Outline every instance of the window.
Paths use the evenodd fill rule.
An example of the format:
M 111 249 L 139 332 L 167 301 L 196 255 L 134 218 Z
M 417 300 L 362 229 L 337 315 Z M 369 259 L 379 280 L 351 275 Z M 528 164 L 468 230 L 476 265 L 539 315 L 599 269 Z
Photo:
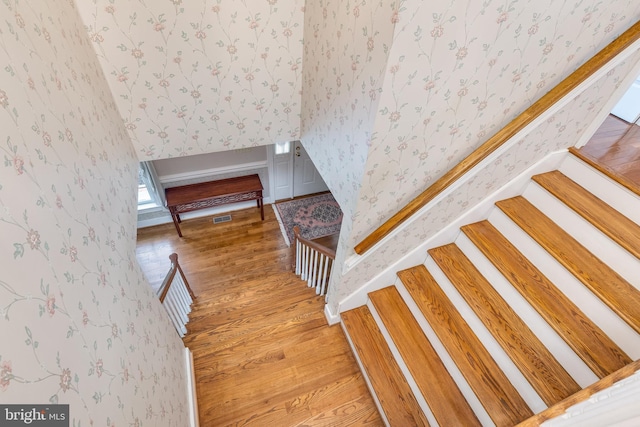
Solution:
M 277 155 L 286 154 L 290 152 L 290 144 L 289 140 L 284 142 L 277 142 L 275 145 L 275 154 Z
M 138 177 L 138 210 L 141 210 L 158 207 L 158 205 L 154 199 L 149 191 L 144 170 L 141 166 L 139 166 Z

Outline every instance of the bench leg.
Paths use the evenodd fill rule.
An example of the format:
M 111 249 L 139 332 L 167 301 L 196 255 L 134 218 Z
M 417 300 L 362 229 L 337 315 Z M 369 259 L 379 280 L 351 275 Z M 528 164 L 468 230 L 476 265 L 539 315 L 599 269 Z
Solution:
M 261 213 L 261 220 L 265 221 L 264 220 L 264 209 L 263 200 L 261 197 L 258 201 L 259 207 L 260 205 Z
M 179 224 L 180 220 L 179 215 L 175 214 L 172 214 L 172 219 L 176 229 L 179 236 L 179 237 L 183 237 L 180 229 Z

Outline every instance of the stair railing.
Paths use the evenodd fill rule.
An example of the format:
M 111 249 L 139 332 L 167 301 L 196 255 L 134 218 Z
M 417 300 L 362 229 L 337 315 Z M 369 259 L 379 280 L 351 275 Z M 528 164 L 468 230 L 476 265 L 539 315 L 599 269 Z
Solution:
M 295 274 L 300 276 L 301 279 L 307 281 L 307 286 L 315 288 L 317 295 L 325 295 L 327 291 L 328 281 L 332 266 L 335 259 L 335 251 L 311 240 L 306 239 L 300 235 L 300 228 L 294 225 L 295 245 L 296 255 Z
M 429 187 L 354 247 L 354 251 L 360 255 L 367 251 L 452 185 L 499 148 L 573 90 L 640 38 L 640 21 L 631 27 L 566 78 L 489 139 L 436 181 Z
M 192 291 L 185 276 L 183 271 L 178 262 L 178 255 L 174 253 L 169 256 L 171 262 L 171 266 L 158 292 L 159 298 L 180 337 L 184 337 L 187 332 L 186 325 L 189 321 L 188 315 L 191 311 L 191 306 L 196 297 Z
M 640 371 L 640 360 L 635 361 L 605 377 L 556 404 L 549 407 L 545 410 L 518 424 L 516 427 L 534 427 L 539 426 L 544 422 L 556 418 L 561 417 L 574 406 L 590 400 L 594 394 L 615 388 L 615 384 L 630 377 Z M 616 400 L 620 401 L 627 397 L 626 395 L 617 390 Z M 637 388 L 632 390 L 633 396 L 627 396 L 634 400 L 630 402 L 637 402 Z M 611 395 L 606 395 L 600 400 L 611 400 Z M 596 414 L 592 408 L 592 415 Z

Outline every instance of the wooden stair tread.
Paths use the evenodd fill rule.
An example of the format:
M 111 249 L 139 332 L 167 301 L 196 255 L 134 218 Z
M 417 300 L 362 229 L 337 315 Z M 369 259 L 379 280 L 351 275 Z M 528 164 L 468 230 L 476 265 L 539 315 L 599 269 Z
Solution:
M 639 185 L 630 179 L 622 175 L 581 149 L 578 149 L 574 147 L 569 147 L 568 151 L 573 155 L 611 179 L 628 190 L 640 196 L 640 185 Z
M 436 419 L 440 425 L 480 426 L 481 424 L 434 349 L 423 332 L 420 326 L 403 300 L 396 287 L 392 286 L 370 293 L 369 297 L 395 344 Z
M 428 426 L 428 423 L 408 384 L 394 358 L 385 340 L 367 306 L 362 306 L 355 309 L 341 313 L 342 323 L 347 330 L 354 346 L 390 425 L 396 426 Z
M 532 179 L 568 206 L 602 232 L 636 257 L 640 259 L 640 226 L 626 217 L 559 171 L 553 171 L 531 177 Z M 606 221 L 601 220 L 606 217 Z
M 431 326 L 493 421 L 498 426 L 512 426 L 530 417 L 533 413 L 476 336 L 423 264 L 397 273 L 398 275 Z
M 604 302 L 611 309 L 637 332 L 640 333 L 640 292 L 568 234 L 520 195 L 509 199 L 497 202 L 497 206 L 521 228 L 552 255 L 579 280 Z
M 579 386 L 544 345 L 455 244 L 449 244 L 429 250 L 431 256 L 465 300 L 547 405 L 552 405 L 580 390 Z
M 509 242 L 498 230 L 486 220 L 461 227 L 463 232 L 565 341 L 598 377 L 602 378 L 631 363 L 632 359 L 628 356 L 564 294 Z

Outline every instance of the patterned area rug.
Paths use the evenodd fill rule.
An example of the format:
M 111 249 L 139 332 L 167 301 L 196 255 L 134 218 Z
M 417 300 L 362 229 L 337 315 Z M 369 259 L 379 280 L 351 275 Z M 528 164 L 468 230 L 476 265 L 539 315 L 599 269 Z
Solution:
M 339 232 L 343 214 L 338 204 L 330 193 L 278 203 L 273 205 L 277 217 L 286 242 L 289 246 L 294 240 L 293 226 L 297 225 L 300 227 L 302 236 L 308 239 L 313 239 L 333 234 Z

